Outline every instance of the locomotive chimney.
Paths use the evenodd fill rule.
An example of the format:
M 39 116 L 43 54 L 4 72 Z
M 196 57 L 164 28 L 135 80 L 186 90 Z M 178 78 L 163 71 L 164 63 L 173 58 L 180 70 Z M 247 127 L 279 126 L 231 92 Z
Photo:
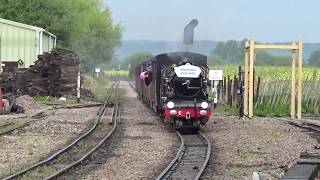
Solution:
M 188 51 L 189 53 L 192 49 L 192 47 L 194 40 L 194 30 L 197 25 L 198 25 L 198 20 L 196 19 L 191 20 L 185 27 L 184 30 L 184 38 L 183 42 L 185 45 L 187 53 Z

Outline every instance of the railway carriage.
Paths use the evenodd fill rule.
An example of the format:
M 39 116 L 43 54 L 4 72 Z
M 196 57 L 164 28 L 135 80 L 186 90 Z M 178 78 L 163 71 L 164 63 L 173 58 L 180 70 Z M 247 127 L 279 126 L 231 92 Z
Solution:
M 211 115 L 211 106 L 208 97 L 209 80 L 207 78 L 208 74 L 207 57 L 203 55 L 189 52 L 172 52 L 158 55 L 139 64 L 136 68 L 136 89 L 141 100 L 146 103 L 157 113 L 164 118 L 166 123 L 174 124 L 177 129 L 184 127 L 194 127 L 198 129 L 207 122 Z

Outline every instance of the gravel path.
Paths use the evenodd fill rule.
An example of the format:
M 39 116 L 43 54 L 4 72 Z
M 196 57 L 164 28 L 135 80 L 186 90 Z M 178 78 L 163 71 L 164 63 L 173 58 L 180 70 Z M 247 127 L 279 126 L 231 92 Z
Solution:
M 61 148 L 64 144 L 78 136 L 87 127 L 98 111 L 100 107 L 89 107 L 91 108 L 71 109 L 45 110 L 46 116 L 32 123 L 28 126 L 4 136 L 0 136 L 0 177 L 6 174 L 16 171 L 22 167 L 32 164 L 47 156 L 51 152 Z
M 127 82 L 121 82 L 119 87 L 125 90 L 125 96 L 121 96 L 121 109 L 122 107 L 121 123 L 119 131 L 122 136 L 115 140 L 121 142 L 116 144 L 110 157 L 107 162 L 85 176 L 83 179 L 143 179 L 154 179 L 170 161 L 176 153 L 179 142 L 173 130 L 169 132 L 167 128 L 164 128 L 161 122 L 154 112 L 153 112 L 140 101 L 136 98 L 136 94 Z
M 238 117 L 219 117 L 219 115 L 215 114 L 203 130 L 208 137 L 210 137 L 213 145 L 213 150 L 212 155 L 204 175 L 203 179 L 251 179 L 253 171 L 260 172 L 263 179 L 277 179 L 283 175 L 286 169 L 294 164 L 302 151 L 312 150 L 316 147 L 319 147 L 318 142 L 302 129 L 289 125 L 285 122 L 270 118 L 258 118 L 256 117 L 252 120 L 239 120 Z

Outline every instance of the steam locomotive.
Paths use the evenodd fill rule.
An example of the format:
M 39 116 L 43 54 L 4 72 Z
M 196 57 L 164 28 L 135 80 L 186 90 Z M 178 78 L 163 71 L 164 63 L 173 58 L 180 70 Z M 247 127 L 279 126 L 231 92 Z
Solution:
M 200 130 L 200 126 L 206 124 L 212 113 L 207 91 L 209 86 L 207 61 L 207 57 L 203 55 L 189 52 L 173 52 L 158 55 L 139 64 L 136 68 L 136 76 L 135 83 L 137 92 L 142 101 L 146 103 L 157 113 L 162 117 L 163 117 L 166 123 L 174 125 L 176 129 L 187 127 L 192 127 Z

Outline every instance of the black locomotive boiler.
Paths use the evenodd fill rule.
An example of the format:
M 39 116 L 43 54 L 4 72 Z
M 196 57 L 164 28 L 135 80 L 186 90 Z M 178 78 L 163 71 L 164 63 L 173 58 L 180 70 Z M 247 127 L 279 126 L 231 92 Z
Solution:
M 208 99 L 208 90 L 209 86 L 207 61 L 207 57 L 203 55 L 189 52 L 172 52 L 158 55 L 145 61 L 136 67 L 136 74 L 135 81 L 136 89 L 141 100 L 148 104 L 154 111 L 160 114 L 164 118 L 166 123 L 171 123 L 178 129 L 184 127 L 193 127 L 199 129 L 201 124 L 202 125 L 206 124 L 211 115 L 211 106 Z

